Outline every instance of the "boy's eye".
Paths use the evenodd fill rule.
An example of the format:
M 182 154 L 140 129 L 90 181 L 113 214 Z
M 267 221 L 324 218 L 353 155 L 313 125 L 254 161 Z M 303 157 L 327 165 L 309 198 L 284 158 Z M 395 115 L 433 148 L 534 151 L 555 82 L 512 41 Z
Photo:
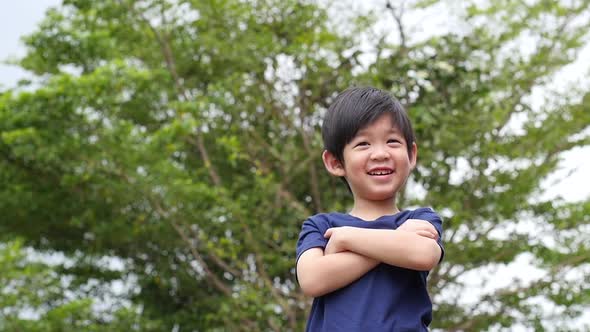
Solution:
M 399 143 L 401 144 L 400 140 L 396 139 L 389 139 L 387 142 L 388 144 L 393 143 Z
M 355 147 L 367 146 L 370 144 L 367 142 L 360 142 L 356 144 Z

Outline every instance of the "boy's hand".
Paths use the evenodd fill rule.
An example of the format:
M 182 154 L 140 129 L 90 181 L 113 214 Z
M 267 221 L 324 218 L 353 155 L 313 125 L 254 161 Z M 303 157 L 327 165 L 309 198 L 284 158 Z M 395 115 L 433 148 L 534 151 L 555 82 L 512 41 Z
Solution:
M 413 232 L 421 236 L 427 237 L 438 241 L 438 233 L 432 224 L 427 221 L 419 219 L 409 219 L 396 229 L 409 232 Z
M 324 237 L 329 239 L 328 243 L 324 251 L 324 255 L 332 254 L 340 252 L 347 251 L 344 245 L 344 238 L 353 231 L 353 227 L 344 226 L 340 227 L 336 227 L 330 228 L 325 232 Z

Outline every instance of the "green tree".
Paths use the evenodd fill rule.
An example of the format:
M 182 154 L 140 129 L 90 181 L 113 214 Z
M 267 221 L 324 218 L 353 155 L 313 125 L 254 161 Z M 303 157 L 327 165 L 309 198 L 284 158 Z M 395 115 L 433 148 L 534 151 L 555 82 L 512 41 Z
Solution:
M 189 1 L 65 0 L 60 8 L 49 10 L 38 31 L 24 39 L 29 51 L 19 64 L 42 77 L 39 84 L 12 89 L 0 94 L 0 229 L 5 241 L 17 236 L 37 251 L 61 252 L 76 263 L 50 268 L 80 286 L 92 279 L 102 283 L 133 277 L 137 286 L 125 296 L 141 313 L 128 309 L 128 319 L 160 330 L 302 330 L 310 303 L 298 290 L 294 273 L 294 247 L 303 218 L 320 211 L 345 209 L 351 203 L 346 188 L 323 172 L 319 128 L 323 111 L 335 94 L 351 84 L 373 84 L 389 90 L 406 104 L 415 122 L 421 161 L 402 200 L 402 206 L 431 205 L 445 214 L 446 259 L 431 275 L 431 292 L 435 301 L 435 328 L 454 330 L 481 330 L 518 323 L 543 329 L 551 326 L 536 298 L 555 303 L 569 317 L 574 317 L 589 303 L 588 281 L 564 277 L 588 261 L 588 231 L 590 203 L 540 202 L 540 182 L 557 167 L 561 152 L 588 144 L 588 91 L 575 91 L 537 109 L 531 107 L 531 89 L 548 82 L 555 72 L 572 61 L 590 29 L 578 19 L 589 12 L 587 1 L 572 7 L 545 1 L 534 2 L 507 1 L 483 8 L 468 5 L 462 20 L 470 26 L 468 31 L 450 32 L 415 43 L 405 30 L 398 9 L 384 6 L 373 16 L 352 17 L 350 33 L 341 33 L 324 6 L 311 2 L 291 0 L 238 1 L 234 0 Z M 467 307 L 451 296 L 469 290 L 463 276 L 483 268 L 510 263 L 528 252 L 547 275 L 531 284 L 515 284 L 484 296 L 477 306 Z M 399 25 L 397 42 L 390 42 L 392 32 L 374 36 L 374 20 L 392 12 Z M 510 50 L 525 35 L 536 41 L 534 53 L 524 56 Z M 64 310 L 92 315 L 87 295 Z M 526 220 L 536 222 L 533 232 L 511 232 L 512 226 Z M 123 271 L 114 273 L 103 262 L 115 259 L 123 262 Z M 515 119 L 522 119 L 519 130 L 509 130 Z M 428 0 L 415 7 L 441 5 Z M 31 324 L 51 321 L 45 316 Z M 72 327 L 85 318 L 72 318 Z M 425 196 L 411 194 L 420 187 Z M 358 46 L 369 42 L 371 51 Z
M 111 305 L 107 310 L 100 312 L 93 306 L 93 299 L 86 297 L 79 297 L 85 293 L 82 289 L 74 290 L 75 286 L 70 284 L 66 274 L 59 272 L 37 259 L 32 259 L 32 253 L 24 249 L 21 241 L 11 241 L 0 245 L 0 283 L 3 287 L 0 296 L 0 331 L 68 331 L 74 330 L 94 331 L 117 330 L 144 331 L 159 331 L 158 321 L 150 321 L 142 317 L 134 306 Z M 68 290 L 72 295 L 63 296 Z M 53 258 L 56 263 L 60 259 Z
M 58 250 L 70 256 L 83 251 L 82 265 L 64 269 L 84 282 L 87 278 L 106 279 L 95 265 L 106 256 L 116 256 L 126 262 L 126 273 L 137 276 L 138 294 L 132 294 L 134 303 L 142 306 L 145 318 L 162 320 L 169 330 L 176 325 L 184 329 L 265 330 L 300 329 L 304 320 L 307 301 L 297 289 L 293 275 L 294 245 L 302 219 L 316 209 L 305 198 L 310 180 L 299 184 L 310 169 L 318 179 L 316 128 L 310 117 L 319 102 L 348 83 L 350 74 L 342 74 L 350 62 L 335 63 L 332 58 L 347 48 L 347 41 L 328 31 L 326 13 L 315 5 L 291 1 L 263 1 L 251 4 L 234 1 L 165 2 L 103 1 L 65 1 L 61 8 L 49 11 L 38 32 L 25 39 L 30 51 L 22 61 L 22 66 L 46 78 L 38 88 L 28 92 L 6 92 L 1 98 L 2 203 L 4 236 L 19 235 L 38 250 Z M 290 63 L 299 73 L 285 72 L 285 63 Z M 318 182 L 313 182 L 315 198 L 320 194 Z M 290 92 L 301 84 L 301 97 Z M 293 74 L 309 79 L 303 84 Z

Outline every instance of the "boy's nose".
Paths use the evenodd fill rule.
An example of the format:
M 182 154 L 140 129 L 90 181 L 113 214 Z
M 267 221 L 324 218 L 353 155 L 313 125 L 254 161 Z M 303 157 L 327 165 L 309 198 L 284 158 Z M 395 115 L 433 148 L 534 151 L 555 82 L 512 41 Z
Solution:
M 382 147 L 376 146 L 372 152 L 371 157 L 372 160 L 381 160 L 388 159 L 389 157 L 389 155 L 384 147 Z

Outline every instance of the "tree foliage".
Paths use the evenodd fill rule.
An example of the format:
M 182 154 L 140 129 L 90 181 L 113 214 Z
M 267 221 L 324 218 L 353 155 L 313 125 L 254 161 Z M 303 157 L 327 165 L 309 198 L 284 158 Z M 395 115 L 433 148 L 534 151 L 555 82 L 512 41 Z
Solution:
M 419 164 L 400 202 L 402 207 L 429 205 L 444 213 L 446 260 L 429 276 L 435 306 L 434 328 L 449 330 L 483 330 L 521 324 L 539 329 L 555 328 L 556 317 L 578 317 L 590 300 L 588 280 L 590 202 L 542 201 L 542 181 L 558 167 L 562 152 L 589 144 L 590 93 L 582 87 L 547 99 L 541 107 L 533 107 L 532 90 L 549 82 L 559 70 L 573 61 L 588 34 L 588 0 L 568 5 L 544 1 L 501 1 L 482 7 L 466 4 L 461 18 L 466 28 L 415 41 L 407 31 L 398 8 L 383 4 L 376 14 L 350 20 L 354 33 L 344 33 L 331 23 L 333 13 L 319 3 L 291 0 L 238 1 L 234 0 L 187 1 L 65 0 L 60 8 L 50 9 L 37 31 L 24 39 L 28 50 L 20 65 L 42 77 L 40 84 L 6 91 L 0 95 L 0 229 L 5 241 L 17 237 L 39 252 L 59 252 L 75 262 L 15 274 L 14 280 L 54 273 L 53 283 L 68 275 L 74 285 L 132 279 L 135 286 L 124 296 L 132 305 L 120 307 L 121 319 L 102 322 L 116 329 L 203 330 L 302 330 L 310 304 L 297 287 L 294 272 L 294 249 L 301 222 L 309 215 L 322 211 L 347 209 L 351 202 L 346 188 L 323 171 L 319 130 L 323 112 L 337 92 L 353 84 L 371 84 L 392 92 L 408 107 L 418 136 Z M 471 289 L 472 279 L 483 285 L 497 284 L 493 269 L 524 259 L 543 271 L 537 279 L 517 279 L 466 304 L 460 296 Z M 51 309 L 39 319 L 18 322 L 51 331 L 51 312 L 81 313 L 68 320 L 75 327 L 94 316 L 89 300 L 101 294 L 76 290 L 83 295 L 75 302 L 58 304 L 48 297 L 30 303 Z M 399 28 L 378 36 L 374 21 L 391 14 Z M 123 261 L 123 270 L 113 271 L 103 266 L 105 260 Z M 20 310 L 5 291 L 0 298 L 14 312 Z M 530 53 L 519 52 L 523 41 L 533 41 Z M 441 5 L 428 0 L 414 5 L 418 8 Z M 40 283 L 32 283 L 33 290 L 46 287 Z
M 99 294 L 91 290 L 101 288 L 89 278 L 86 285 L 75 285 L 69 275 L 41 262 L 40 258 L 32 259 L 32 253 L 24 249 L 21 241 L 10 241 L 0 246 L 0 281 L 3 287 L 0 299 L 0 331 L 68 331 L 73 329 L 88 331 L 122 330 L 137 331 L 158 331 L 161 327 L 157 321 L 143 318 L 136 306 L 132 305 L 124 307 L 112 300 L 105 310 L 97 307 L 95 301 L 87 295 L 92 295 L 95 299 L 99 299 Z M 104 297 L 107 292 L 101 292 Z

